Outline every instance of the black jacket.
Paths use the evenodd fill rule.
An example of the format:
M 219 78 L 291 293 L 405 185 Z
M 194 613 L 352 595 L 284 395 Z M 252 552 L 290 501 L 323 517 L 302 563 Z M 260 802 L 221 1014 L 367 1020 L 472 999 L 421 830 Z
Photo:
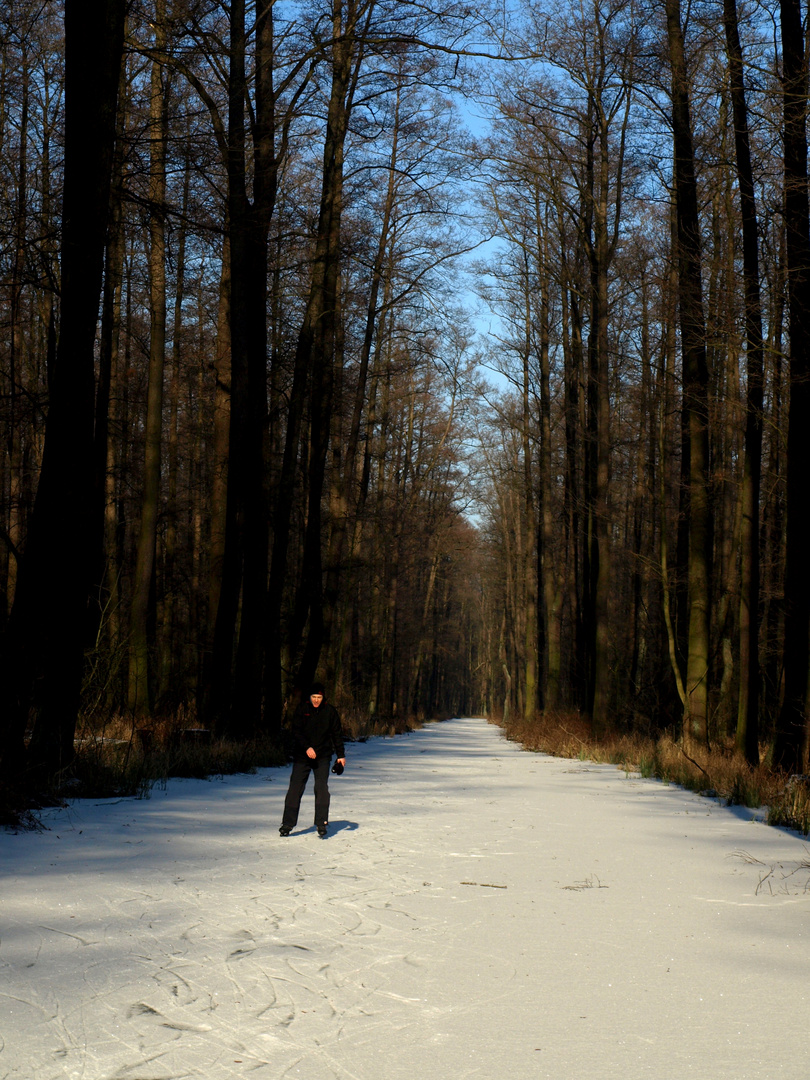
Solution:
M 318 757 L 329 756 L 334 752 L 341 759 L 345 755 L 341 722 L 336 709 L 325 701 L 316 709 L 308 699 L 295 713 L 292 725 L 292 752 L 295 759 L 307 758 L 306 751 L 310 746 L 315 750 Z

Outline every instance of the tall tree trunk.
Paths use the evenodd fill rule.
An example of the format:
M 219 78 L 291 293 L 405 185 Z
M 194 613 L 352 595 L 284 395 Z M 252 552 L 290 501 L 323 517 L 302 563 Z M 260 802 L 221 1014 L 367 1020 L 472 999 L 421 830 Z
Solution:
M 609 496 L 610 466 L 610 388 L 608 350 L 608 267 L 610 258 L 607 213 L 609 161 L 606 131 L 603 126 L 600 130 L 598 165 L 599 174 L 595 192 L 594 233 L 592 252 L 592 278 L 590 364 L 589 390 L 592 397 L 591 408 L 594 419 L 594 491 L 591 560 L 593 578 L 593 692 L 591 715 L 596 728 L 604 727 L 608 719 L 610 696 L 609 605 L 611 579 L 610 509 Z
M 581 421 L 582 407 L 582 325 L 578 298 L 572 283 L 566 282 L 564 286 L 563 311 L 568 310 L 570 318 L 564 318 L 564 334 L 570 322 L 570 331 L 564 359 L 565 417 L 565 485 L 564 494 L 567 547 L 567 566 L 568 600 L 573 628 L 573 648 L 568 682 L 574 689 L 574 698 L 577 706 L 583 709 L 587 708 L 587 695 L 582 691 L 587 683 L 586 651 L 584 641 L 584 600 L 586 571 L 585 542 L 582 507 L 583 502 L 581 456 L 581 448 L 584 441 L 584 427 Z
M 562 642 L 563 572 L 558 562 L 565 556 L 565 547 L 557 533 L 559 528 L 552 505 L 552 446 L 550 369 L 549 298 L 550 286 L 545 237 L 540 252 L 539 270 L 542 294 L 540 308 L 540 439 L 538 459 L 539 480 L 542 497 L 540 528 L 541 535 L 539 569 L 542 582 L 545 636 L 545 655 L 543 689 L 543 709 L 552 712 L 561 708 L 562 683 Z
M 177 673 L 178 650 L 175 646 L 176 640 L 178 600 L 177 566 L 178 548 L 178 476 L 180 464 L 179 430 L 183 320 L 183 307 L 185 296 L 186 239 L 191 167 L 190 155 L 186 153 L 182 202 L 176 256 L 176 287 L 174 301 L 172 336 L 172 356 L 169 395 L 167 446 L 167 514 L 164 551 L 163 590 L 163 604 L 160 620 L 158 702 L 166 702 L 172 693 L 172 682 Z
M 256 6 L 255 117 L 253 128 L 253 200 L 249 198 L 245 104 L 247 96 L 245 1 L 237 0 L 230 8 L 231 43 L 229 77 L 228 146 L 228 199 L 230 270 L 230 343 L 231 377 L 229 450 L 223 570 L 214 631 L 208 720 L 238 736 L 251 736 L 262 724 L 265 610 L 267 583 L 268 531 L 265 440 L 267 413 L 267 241 L 275 203 L 278 162 L 275 147 L 275 94 L 273 86 L 273 15 L 270 0 L 263 0 Z
M 166 18 L 165 0 L 155 0 L 155 57 L 152 63 L 150 90 L 150 246 L 149 261 L 150 283 L 150 343 L 144 443 L 144 460 L 140 523 L 137 546 L 130 617 L 130 637 L 128 699 L 129 710 L 137 720 L 149 716 L 151 704 L 148 619 L 156 556 L 157 527 L 160 505 L 160 491 L 166 330 L 166 162 L 168 131 L 168 88 L 165 82 Z
M 268 237 L 276 201 L 278 160 L 284 151 L 276 148 L 276 99 L 274 85 L 274 29 L 273 0 L 259 0 L 256 6 L 255 121 L 253 132 L 253 199 L 246 220 L 246 279 L 234 263 L 232 270 L 232 289 L 245 292 L 245 368 L 247 397 L 244 410 L 245 470 L 241 479 L 244 522 L 243 584 L 230 730 L 237 735 L 252 735 L 263 726 L 277 734 L 279 717 L 274 709 L 263 715 L 263 680 L 266 642 L 265 627 L 268 578 L 269 522 L 267 466 L 267 367 Z M 238 339 L 232 322 L 232 355 L 236 353 Z
M 810 528 L 810 505 L 807 498 L 807 478 L 810 467 L 810 212 L 808 208 L 807 139 L 807 77 L 804 28 L 800 0 L 780 0 L 783 65 L 784 186 L 790 349 L 790 396 L 787 449 L 787 518 L 785 579 L 784 692 L 773 751 L 774 764 L 789 770 L 800 771 L 807 759 L 807 702 L 810 643 L 810 562 L 807 557 L 807 539 Z
M 118 132 L 114 158 L 102 301 L 94 438 L 95 502 L 94 511 L 100 522 L 94 529 L 99 549 L 93 554 L 95 602 L 91 601 L 89 616 L 89 640 L 98 638 L 100 630 L 105 631 L 105 643 L 111 659 L 118 647 L 120 634 L 119 587 L 120 562 L 117 557 L 118 523 L 116 509 L 116 439 L 111 434 L 117 411 L 115 398 L 118 375 L 118 356 L 121 318 L 121 299 L 125 250 L 125 235 L 123 217 L 123 139 L 126 105 L 126 62 L 122 66 L 119 91 Z
M 113 198 L 111 234 L 105 271 L 99 370 L 99 391 L 101 391 L 102 372 L 106 373 L 107 403 L 100 402 L 101 392 L 97 396 L 95 440 L 96 468 L 96 496 L 103 519 L 101 531 L 103 547 L 96 565 L 96 580 L 93 584 L 104 596 L 103 604 L 99 603 L 97 618 L 111 662 L 117 654 L 121 640 L 120 582 L 119 533 L 117 466 L 119 449 L 117 437 L 113 436 L 119 413 L 119 348 L 125 239 L 120 214 L 121 202 Z
M 215 351 L 213 366 L 214 379 L 213 398 L 213 429 L 210 462 L 210 527 L 207 600 L 207 618 L 203 664 L 203 685 L 201 693 L 203 715 L 209 717 L 218 711 L 211 702 L 213 657 L 225 564 L 225 546 L 227 527 L 227 486 L 229 453 L 231 375 L 230 312 L 230 245 L 226 223 L 226 230 L 222 244 Z M 227 659 L 230 666 L 231 649 Z
M 768 485 L 768 495 L 763 504 L 763 549 L 762 566 L 764 609 L 762 621 L 765 655 L 762 667 L 763 687 L 763 708 L 766 715 L 777 719 L 781 702 L 784 604 L 784 478 L 785 474 L 784 461 L 785 439 L 773 436 L 769 441 L 766 473 L 777 481 Z M 787 305 L 785 237 L 783 228 L 778 230 L 778 250 L 767 318 L 768 335 L 766 356 L 770 359 L 770 427 L 773 432 L 783 432 L 789 405 L 783 358 L 787 352 L 784 342 L 784 328 Z
M 0 657 L 0 692 L 3 696 L 2 771 L 18 777 L 25 751 L 25 729 L 32 707 L 37 718 L 27 754 L 30 767 L 52 774 L 71 759 L 81 686 L 86 609 L 92 571 L 89 555 L 97 546 L 91 532 L 93 484 L 93 437 L 95 392 L 94 349 L 110 193 L 118 89 L 123 48 L 124 0 L 67 0 L 65 11 L 65 150 L 62 237 L 60 333 L 49 386 L 50 398 L 41 473 L 9 627 Z
M 322 498 L 329 441 L 334 374 L 334 352 L 337 329 L 340 270 L 341 217 L 343 198 L 343 155 L 354 90 L 362 61 L 362 33 L 358 23 L 363 5 L 354 0 L 334 0 L 332 7 L 331 86 L 324 147 L 321 198 L 309 297 L 297 344 L 289 420 L 273 530 L 273 544 L 268 595 L 268 651 L 267 708 L 280 713 L 282 692 L 280 666 L 281 644 L 280 622 L 290 536 L 290 516 L 306 384 L 309 373 L 310 444 L 309 448 L 307 520 L 302 575 L 299 585 L 289 643 L 292 655 L 297 651 L 307 613 L 312 621 L 297 680 L 301 685 L 314 677 L 323 644 Z M 367 21 L 374 5 L 372 1 L 363 7 Z
M 758 229 L 744 79 L 743 57 L 739 34 L 736 0 L 724 0 L 724 22 L 728 54 L 742 231 L 745 302 L 747 400 L 742 500 L 740 628 L 740 681 L 736 733 L 737 746 L 751 764 L 759 765 L 759 712 L 760 680 L 758 643 L 760 570 L 759 513 L 761 478 L 764 347 L 763 343 L 758 250 Z
M 378 335 L 379 295 L 382 284 L 398 178 L 399 118 L 402 88 L 398 87 L 396 97 L 391 155 L 389 160 L 387 188 L 376 251 L 372 268 L 363 339 L 361 343 L 353 405 L 348 437 L 340 468 L 335 468 L 332 480 L 333 490 L 332 505 L 336 511 L 333 515 L 323 601 L 323 648 L 328 649 L 330 645 L 338 600 L 340 581 L 343 572 L 344 550 L 352 516 L 356 522 L 363 494 L 359 493 L 355 500 L 351 496 L 356 477 L 361 427 L 365 408 L 370 362 L 375 339 Z M 334 677 L 338 664 L 332 659 L 329 674 Z M 333 434 L 333 454 L 336 439 Z
M 538 705 L 538 619 L 537 526 L 535 510 L 532 439 L 532 414 L 530 406 L 530 363 L 533 335 L 533 317 L 528 258 L 524 266 L 525 276 L 525 318 L 521 396 L 522 413 L 521 426 L 522 462 L 523 466 L 522 549 L 524 592 L 522 607 L 525 614 L 524 630 L 522 644 L 524 684 L 523 716 L 529 723 L 535 719 Z M 536 227 L 540 230 L 541 224 L 538 216 Z
M 23 529 L 22 485 L 22 426 L 21 403 L 24 397 L 20 392 L 24 382 L 23 314 L 22 310 L 28 211 L 28 160 L 29 86 L 30 78 L 27 48 L 23 45 L 20 62 L 22 99 L 20 109 L 19 176 L 15 212 L 15 231 L 9 302 L 10 333 L 9 372 L 9 414 L 8 441 L 9 501 L 8 546 L 13 556 L 9 561 L 6 588 L 8 605 L 13 604 L 18 570 L 17 560 Z
M 689 463 L 688 486 L 689 524 L 688 583 L 689 604 L 687 665 L 685 687 L 687 702 L 684 720 L 684 741 L 689 751 L 708 744 L 708 705 L 710 630 L 711 532 L 708 473 L 709 463 L 708 408 L 709 380 L 701 271 L 701 245 L 690 109 L 689 87 L 679 0 L 666 0 L 667 33 L 672 85 L 672 114 L 674 149 L 674 177 L 677 217 L 679 303 L 684 376 L 683 405 L 688 432 Z

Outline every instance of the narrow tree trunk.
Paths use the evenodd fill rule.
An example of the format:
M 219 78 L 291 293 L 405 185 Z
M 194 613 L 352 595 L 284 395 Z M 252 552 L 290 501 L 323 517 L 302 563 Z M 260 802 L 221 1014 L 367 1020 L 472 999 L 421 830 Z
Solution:
M 230 321 L 230 245 L 226 228 L 222 243 L 216 340 L 213 366 L 214 378 L 213 407 L 213 432 L 210 459 L 210 525 L 207 602 L 207 621 L 203 667 L 204 686 L 202 692 L 203 714 L 211 716 L 211 673 L 216 626 L 219 609 L 224 571 L 227 510 L 227 486 L 229 450 L 231 372 Z
M 776 480 L 771 483 L 763 507 L 763 551 L 761 560 L 764 604 L 762 624 L 765 644 L 765 657 L 762 669 L 763 685 L 763 712 L 770 717 L 777 718 L 781 701 L 784 601 L 784 442 L 782 437 L 770 437 L 766 472 Z M 784 342 L 784 327 L 787 304 L 785 240 L 784 228 L 778 234 L 779 241 L 767 319 L 768 335 L 766 356 L 770 359 L 770 427 L 773 432 L 782 433 L 789 405 L 783 358 L 787 352 Z
M 118 359 L 121 322 L 121 300 L 126 242 L 123 221 L 123 141 L 126 107 L 126 62 L 122 66 L 119 91 L 118 136 L 114 157 L 109 224 L 103 287 L 94 437 L 95 501 L 94 511 L 100 522 L 95 528 L 99 546 L 94 556 L 94 582 L 95 602 L 91 600 L 89 616 L 89 639 L 98 641 L 108 650 L 111 675 L 121 639 L 118 542 L 117 488 L 116 479 L 117 453 L 117 433 L 114 429 L 118 408 Z M 111 684 L 107 692 L 113 701 L 113 688 Z
M 104 548 L 96 565 L 96 580 L 104 598 L 98 612 L 99 626 L 112 664 L 121 644 L 120 578 L 118 495 L 117 473 L 118 457 L 117 436 L 110 435 L 118 419 L 119 368 L 118 364 L 125 240 L 120 216 L 121 202 L 113 199 L 111 236 L 105 273 L 99 372 L 99 391 L 101 391 L 102 372 L 106 372 L 107 400 L 106 405 L 97 399 L 95 441 L 97 498 L 103 518 L 101 533 Z
M 164 554 L 163 587 L 163 605 L 160 623 L 159 648 L 159 679 L 158 702 L 166 702 L 172 692 L 172 681 L 175 674 L 179 651 L 176 647 L 178 585 L 176 567 L 178 551 L 178 476 L 180 460 L 179 429 L 183 321 L 183 306 L 185 294 L 186 230 L 190 183 L 190 158 L 186 157 L 182 201 L 176 257 L 176 282 L 172 334 L 172 358 L 169 391 L 167 446 L 167 512 Z
M 574 689 L 573 698 L 579 708 L 586 709 L 588 696 L 583 692 L 587 683 L 586 652 L 584 641 L 584 601 L 586 569 L 584 529 L 582 523 L 582 487 L 581 448 L 584 441 L 584 427 L 581 421 L 582 407 L 582 327 L 578 299 L 571 284 L 566 282 L 564 298 L 568 298 L 569 319 L 564 319 L 564 330 L 570 324 L 569 344 L 564 356 L 565 420 L 565 489 L 564 493 L 568 572 L 566 576 L 568 588 L 568 600 L 573 628 L 573 647 L 568 682 Z
M 530 407 L 530 361 L 532 342 L 532 298 L 529 289 L 528 264 L 526 271 L 525 318 L 521 396 L 522 411 L 521 432 L 523 475 L 522 542 L 522 575 L 524 583 L 524 597 L 521 606 L 525 616 L 522 640 L 524 686 L 523 717 L 530 722 L 535 719 L 537 711 L 537 655 L 538 633 L 537 527 L 535 510 L 532 440 L 531 435 L 532 417 Z
M 542 581 L 543 619 L 545 630 L 545 655 L 543 689 L 543 708 L 547 711 L 557 711 L 561 707 L 562 687 L 562 612 L 563 601 L 562 586 L 564 575 L 560 562 L 565 553 L 552 503 L 552 449 L 550 369 L 549 289 L 550 285 L 547 261 L 546 242 L 544 238 L 539 254 L 539 271 L 542 294 L 540 308 L 540 439 L 538 458 L 539 480 L 542 497 L 540 528 L 541 535 L 539 573 Z
M 608 347 L 608 272 L 609 254 L 607 208 L 608 172 L 609 168 L 606 132 L 602 131 L 599 160 L 599 179 L 594 220 L 594 267 L 591 315 L 595 327 L 590 388 L 595 398 L 595 473 L 592 561 L 595 578 L 593 616 L 594 620 L 593 689 L 592 718 L 597 730 L 608 722 L 610 700 L 609 604 L 611 581 L 610 505 L 609 498 L 610 468 L 610 389 Z
M 165 238 L 166 190 L 166 160 L 168 129 L 168 89 L 164 81 L 163 58 L 166 46 L 166 19 L 165 0 L 157 0 L 155 14 L 155 58 L 152 63 L 150 91 L 150 249 L 149 260 L 150 282 L 150 344 L 144 446 L 144 462 L 140 525 L 137 546 L 130 620 L 130 644 L 128 706 L 134 717 L 139 720 L 149 715 L 151 707 L 148 618 L 156 555 L 157 526 L 160 504 L 160 488 L 166 328 L 166 242 Z
M 6 585 L 7 604 L 13 604 L 18 570 L 17 559 L 23 533 L 22 490 L 22 426 L 21 403 L 24 397 L 20 392 L 24 382 L 24 341 L 22 308 L 28 210 L 28 159 L 29 73 L 27 48 L 23 45 L 20 62 L 21 78 L 20 134 L 17 196 L 15 210 L 15 230 L 9 302 L 10 333 L 9 338 L 9 417 L 8 440 L 9 501 L 8 546 L 12 554 L 8 564 L 8 573 Z
M 241 480 L 241 504 L 244 521 L 243 582 L 230 730 L 236 735 L 251 736 L 263 726 L 277 735 L 280 721 L 276 710 L 263 711 L 266 613 L 269 545 L 269 488 L 267 476 L 267 363 L 268 237 L 276 202 L 278 158 L 282 152 L 276 148 L 276 104 L 274 84 L 274 20 L 272 0 L 260 0 L 256 5 L 255 122 L 253 128 L 253 200 L 247 216 L 245 275 L 242 267 L 232 266 L 232 289 L 245 292 L 245 368 L 247 397 L 244 410 L 244 470 Z M 232 322 L 232 354 L 236 355 L 238 336 Z
M 685 686 L 687 705 L 684 721 L 684 741 L 689 750 L 708 745 L 708 714 L 711 553 L 711 530 L 708 475 L 709 459 L 708 415 L 709 380 L 701 272 L 701 248 L 688 83 L 679 0 L 666 0 L 667 32 L 672 84 L 672 112 L 674 147 L 674 174 L 677 217 L 679 302 L 684 376 L 683 405 L 688 432 L 689 462 L 688 484 L 689 526 L 688 582 L 689 614 L 687 668 Z
M 759 765 L 759 710 L 760 680 L 758 639 L 759 635 L 759 596 L 760 578 L 759 511 L 761 476 L 764 348 L 763 342 L 758 249 L 758 228 L 751 157 L 742 50 L 739 35 L 736 0 L 724 0 L 724 22 L 728 54 L 742 231 L 745 302 L 747 399 L 742 499 L 740 624 L 739 629 L 740 655 L 740 682 L 736 731 L 737 746 L 751 764 Z

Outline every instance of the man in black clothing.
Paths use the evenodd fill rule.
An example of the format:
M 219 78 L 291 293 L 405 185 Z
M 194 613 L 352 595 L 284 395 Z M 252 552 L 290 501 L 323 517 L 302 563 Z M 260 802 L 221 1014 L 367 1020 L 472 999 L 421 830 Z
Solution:
M 320 683 L 313 683 L 307 699 L 295 714 L 292 727 L 293 745 L 293 766 L 284 809 L 283 819 L 279 832 L 282 837 L 288 836 L 297 823 L 300 804 L 311 770 L 314 774 L 315 822 L 319 836 L 326 837 L 330 796 L 328 785 L 328 776 L 332 753 L 336 752 L 339 765 L 345 768 L 345 753 L 340 718 L 335 708 L 324 701 L 324 686 Z

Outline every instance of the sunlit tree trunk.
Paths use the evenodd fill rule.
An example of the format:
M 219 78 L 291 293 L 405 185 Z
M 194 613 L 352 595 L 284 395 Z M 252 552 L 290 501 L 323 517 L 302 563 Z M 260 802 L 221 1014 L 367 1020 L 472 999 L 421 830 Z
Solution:
M 593 237 L 592 248 L 591 335 L 589 343 L 589 407 L 593 436 L 593 504 L 591 528 L 590 561 L 593 595 L 593 671 L 591 716 L 597 729 L 607 723 L 610 701 L 609 605 L 611 579 L 610 503 L 609 498 L 610 468 L 610 395 L 608 349 L 608 270 L 610 257 L 608 232 L 607 207 L 610 165 L 606 130 L 600 126 L 596 162 L 597 175 L 594 193 Z
M 533 336 L 533 306 L 530 285 L 528 259 L 525 259 L 525 329 L 525 337 L 522 357 L 521 416 L 521 441 L 523 476 L 523 499 L 521 536 L 521 575 L 524 584 L 522 610 L 524 623 L 521 643 L 524 693 L 523 714 L 527 721 L 535 720 L 538 704 L 538 630 L 537 529 L 535 508 L 532 434 L 534 428 L 530 397 L 531 380 L 530 365 Z M 539 230 L 539 219 L 536 224 Z
M 710 630 L 711 531 L 708 476 L 709 460 L 708 413 L 709 376 L 706 354 L 706 339 L 701 272 L 701 247 L 688 83 L 679 0 L 666 0 L 667 34 L 671 72 L 675 194 L 677 211 L 678 281 L 684 387 L 683 404 L 688 431 L 689 461 L 688 486 L 689 522 L 688 587 L 689 605 L 688 649 L 685 688 L 687 701 L 684 722 L 684 740 L 688 750 L 708 746 L 708 702 Z
M 573 631 L 572 661 L 570 665 L 568 683 L 572 686 L 574 699 L 580 708 L 586 708 L 587 696 L 583 691 L 587 684 L 585 659 L 583 598 L 585 586 L 585 532 L 582 521 L 583 516 L 582 505 L 583 470 L 581 466 L 581 448 L 584 440 L 582 379 L 583 363 L 582 328 L 579 301 L 573 285 L 566 280 L 563 284 L 563 304 L 565 419 L 565 476 L 564 499 L 568 572 L 566 576 L 569 609 Z
M 540 290 L 539 327 L 540 422 L 538 462 L 540 489 L 543 494 L 540 516 L 540 531 L 541 539 L 539 567 L 543 593 L 545 657 L 543 687 L 543 710 L 554 711 L 560 709 L 562 693 L 562 640 L 563 573 L 558 563 L 565 553 L 552 501 L 552 450 L 550 352 L 550 280 L 548 268 L 548 241 L 544 231 L 538 250 Z

